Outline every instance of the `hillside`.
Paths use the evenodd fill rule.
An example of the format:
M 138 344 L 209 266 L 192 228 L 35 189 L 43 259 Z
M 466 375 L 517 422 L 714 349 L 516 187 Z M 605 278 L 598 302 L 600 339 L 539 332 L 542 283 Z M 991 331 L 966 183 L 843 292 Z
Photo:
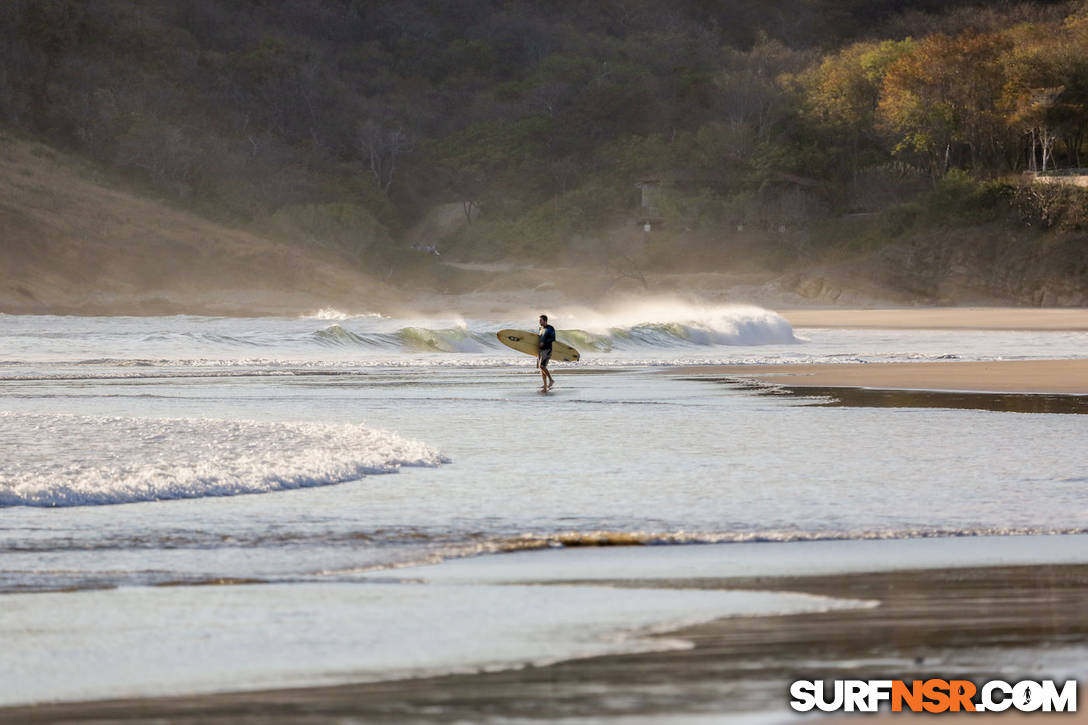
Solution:
M 199 1 L 15 0 L 0 7 L 0 127 L 13 140 L 5 141 L 2 247 L 9 308 L 40 310 L 173 309 L 295 311 L 318 299 L 407 301 L 491 289 L 500 282 L 478 272 L 489 265 L 579 276 L 571 290 L 683 287 L 682 274 L 701 292 L 721 296 L 730 280 L 743 279 L 745 294 L 797 296 L 821 304 L 976 302 L 1076 305 L 1088 301 L 1088 190 L 1035 183 L 1036 176 L 1081 167 L 1088 135 L 1088 2 L 1081 0 L 772 0 L 765 3 L 638 0 L 577 4 L 508 0 L 450 3 L 416 0 Z
M 346 262 L 215 223 L 118 187 L 88 165 L 44 145 L 0 134 L 0 229 L 4 230 L 0 253 L 0 311 L 7 313 L 133 313 L 295 314 L 333 304 L 360 311 L 389 302 L 392 293 L 386 285 L 363 274 Z
M 1020 227 L 1006 219 L 970 220 L 940 227 L 924 224 L 885 240 L 887 220 L 880 216 L 835 220 L 783 232 L 725 230 L 709 238 L 689 230 L 680 241 L 693 251 L 684 263 L 654 265 L 627 255 L 599 256 L 580 264 L 517 262 L 470 263 L 445 260 L 425 252 L 405 251 L 406 269 L 354 257 L 337 246 L 315 248 L 313 219 L 280 220 L 279 241 L 261 233 L 217 223 L 126 186 L 95 165 L 40 143 L 0 133 L 0 312 L 11 314 L 166 314 L 295 315 L 330 307 L 351 311 L 458 310 L 508 311 L 536 304 L 596 304 L 611 298 L 649 294 L 688 296 L 718 302 L 753 302 L 766 305 L 1009 304 L 1075 306 L 1088 304 L 1088 241 L 1083 234 L 1054 234 Z M 411 232 L 412 239 L 433 243 L 466 226 L 457 205 L 438 205 Z M 623 225 L 602 232 L 601 249 L 632 236 Z M 775 263 L 786 254 L 797 254 L 801 264 Z M 812 250 L 831 249 L 819 261 Z

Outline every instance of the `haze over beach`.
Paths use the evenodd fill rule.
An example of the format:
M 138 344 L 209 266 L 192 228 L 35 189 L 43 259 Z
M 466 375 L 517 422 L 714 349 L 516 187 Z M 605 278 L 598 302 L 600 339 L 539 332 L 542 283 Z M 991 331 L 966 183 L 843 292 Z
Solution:
M 1082 694 L 1088 663 L 1088 435 L 1088 172 L 1081 168 L 1088 120 L 1088 5 L 1080 1 L 790 0 L 757 3 L 620 0 L 578 6 L 519 1 L 261 2 L 14 0 L 0 6 L 0 722 L 794 723 L 805 682 L 823 682 L 822 722 L 919 717 L 892 710 L 907 687 L 906 710 L 955 710 L 956 693 L 1007 683 L 1009 712 L 974 719 L 1085 718 L 1040 710 L 1048 686 Z M 528 348 L 548 341 L 542 313 L 557 333 L 550 390 Z

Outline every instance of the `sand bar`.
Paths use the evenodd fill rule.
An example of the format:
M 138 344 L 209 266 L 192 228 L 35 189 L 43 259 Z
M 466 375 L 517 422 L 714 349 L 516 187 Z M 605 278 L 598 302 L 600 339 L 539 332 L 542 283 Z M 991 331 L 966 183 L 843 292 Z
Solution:
M 951 307 L 944 308 L 850 309 L 797 309 L 777 310 L 795 327 L 836 327 L 890 329 L 962 329 L 1088 331 L 1088 308 L 987 308 Z
M 715 375 L 740 381 L 753 381 L 793 388 L 868 388 L 887 390 L 915 390 L 1088 395 L 1088 359 L 1071 360 L 1026 360 L 979 362 L 857 363 L 825 364 L 725 365 L 678 368 L 675 372 L 684 374 Z

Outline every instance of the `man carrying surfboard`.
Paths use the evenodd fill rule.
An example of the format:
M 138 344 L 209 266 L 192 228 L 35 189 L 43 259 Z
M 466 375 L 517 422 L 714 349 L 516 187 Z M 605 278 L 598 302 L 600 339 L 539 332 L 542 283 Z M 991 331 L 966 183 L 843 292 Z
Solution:
M 541 372 L 543 384 L 541 390 L 545 392 L 554 386 L 554 380 L 548 369 L 548 364 L 552 354 L 553 343 L 555 340 L 555 328 L 548 324 L 548 319 L 547 315 L 542 314 L 539 319 L 540 330 L 539 331 L 539 338 L 538 367 Z
M 538 362 L 537 367 L 541 372 L 543 383 L 542 392 L 546 392 L 550 387 L 554 387 L 554 381 L 548 369 L 550 361 L 554 359 L 563 362 L 576 362 L 580 360 L 580 354 L 578 350 L 556 339 L 555 329 L 547 323 L 547 315 L 541 315 L 539 319 L 540 326 L 537 334 L 528 330 L 504 329 L 496 333 L 497 339 L 504 345 L 523 354 L 535 356 Z

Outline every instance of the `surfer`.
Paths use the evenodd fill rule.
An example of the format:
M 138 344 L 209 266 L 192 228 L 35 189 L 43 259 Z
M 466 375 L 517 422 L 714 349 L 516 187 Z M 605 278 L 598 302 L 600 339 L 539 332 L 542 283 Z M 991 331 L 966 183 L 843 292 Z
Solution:
M 542 314 L 539 319 L 539 338 L 538 367 L 541 373 L 543 385 L 541 391 L 546 391 L 554 386 L 554 380 L 548 369 L 548 365 L 552 352 L 552 347 L 555 340 L 555 328 L 548 324 L 548 319 L 547 315 Z

